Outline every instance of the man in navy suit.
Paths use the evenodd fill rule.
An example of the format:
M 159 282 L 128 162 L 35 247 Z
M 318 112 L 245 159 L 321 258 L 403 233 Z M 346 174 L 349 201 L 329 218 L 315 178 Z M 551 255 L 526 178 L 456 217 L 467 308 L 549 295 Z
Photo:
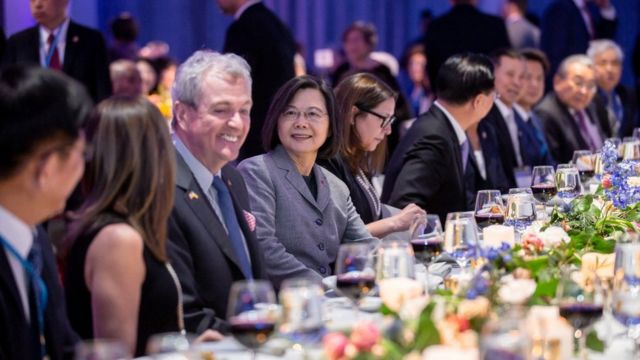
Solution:
M 177 156 L 177 175 L 174 207 L 169 223 L 170 257 L 182 284 L 185 324 L 186 330 L 199 334 L 209 328 L 225 332 L 229 291 L 234 281 L 267 277 L 255 233 L 255 219 L 250 210 L 247 190 L 241 174 L 228 163 L 236 159 L 249 130 L 252 101 L 250 69 L 246 61 L 234 54 L 223 55 L 207 51 L 196 51 L 177 71 L 173 90 L 174 114 L 172 125 Z
M 443 222 L 449 212 L 470 210 L 475 199 L 475 182 L 479 178 L 469 142 L 465 133 L 467 129 L 477 123 L 486 115 L 493 104 L 493 66 L 487 57 L 477 54 L 451 56 L 440 68 L 436 84 L 438 92 L 438 99 L 428 111 L 417 118 L 394 152 L 387 169 L 381 201 L 401 208 L 413 202 L 430 213 L 437 214 Z
M 252 124 L 247 140 L 241 149 L 240 160 L 264 153 L 261 145 L 260 136 L 265 117 L 273 96 L 284 83 L 295 76 L 294 69 L 294 56 L 296 52 L 296 45 L 293 37 L 284 23 L 260 1 L 252 0 L 217 0 L 219 6 L 225 14 L 232 15 L 235 20 L 227 30 L 224 47 L 224 53 L 234 53 L 241 56 L 249 63 L 254 84 L 252 91 L 252 98 L 254 102 L 251 113 Z
M 433 20 L 425 37 L 425 49 L 428 61 L 427 68 L 430 83 L 435 84 L 439 67 L 452 55 L 465 52 L 488 54 L 497 49 L 511 47 L 504 21 L 501 18 L 483 13 L 476 8 L 474 0 L 452 0 L 453 8 L 447 13 Z
M 111 86 L 107 58 L 107 51 L 103 37 L 99 32 L 71 21 L 67 14 L 67 8 L 69 0 L 37 0 L 29 2 L 31 12 L 38 24 L 13 35 L 7 40 L 6 48 L 2 62 L 6 64 L 24 63 L 39 64 L 44 67 L 60 70 L 84 84 L 92 98 L 97 102 L 111 95 Z
M 541 48 L 549 58 L 550 64 L 550 75 L 555 73 L 561 61 L 572 54 L 585 54 L 590 40 L 602 38 L 614 38 L 617 27 L 616 11 L 609 0 L 592 1 L 588 0 L 555 0 L 548 5 L 541 19 Z M 547 78 L 547 84 L 551 85 L 551 78 Z
M 60 73 L 35 67 L 13 65 L 5 68 L 0 72 L 0 134 L 0 246 L 0 337 L 0 359 L 71 359 L 77 338 L 69 324 L 52 247 L 43 231 L 36 229 L 37 225 L 63 210 L 68 197 L 83 174 L 85 141 L 81 129 L 91 110 L 91 101 L 81 85 Z
M 623 53 L 620 47 L 613 40 L 604 39 L 600 40 L 595 40 L 591 42 L 587 53 L 594 63 L 594 67 L 598 89 L 593 101 L 607 109 L 609 122 L 613 135 L 622 138 L 631 136 L 635 127 L 638 127 L 638 120 L 636 116 L 637 106 L 635 102 L 635 95 L 633 91 L 620 83 L 622 73 Z

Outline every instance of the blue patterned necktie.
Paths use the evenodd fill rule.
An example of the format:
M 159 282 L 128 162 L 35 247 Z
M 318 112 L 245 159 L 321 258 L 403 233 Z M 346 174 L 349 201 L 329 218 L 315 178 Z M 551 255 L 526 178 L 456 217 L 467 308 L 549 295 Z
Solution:
M 239 224 L 236 215 L 232 199 L 227 186 L 219 176 L 214 176 L 213 185 L 216 190 L 219 204 L 233 249 L 245 278 L 249 279 L 253 279 L 250 263 Z

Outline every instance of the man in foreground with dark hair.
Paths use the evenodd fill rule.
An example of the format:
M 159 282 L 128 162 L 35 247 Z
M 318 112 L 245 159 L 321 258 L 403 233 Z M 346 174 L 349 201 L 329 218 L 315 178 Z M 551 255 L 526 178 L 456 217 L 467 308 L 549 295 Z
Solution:
M 438 99 L 431 108 L 417 119 L 394 153 L 388 166 L 382 196 L 382 201 L 401 208 L 412 202 L 431 213 L 439 215 L 443 222 L 448 212 L 468 210 L 471 202 L 466 193 L 475 193 L 474 189 L 477 171 L 472 168 L 475 166 L 469 142 L 465 133 L 470 126 L 479 122 L 488 112 L 493 105 L 494 93 L 494 80 L 492 63 L 487 57 L 478 54 L 454 55 L 446 61 L 439 70 L 436 83 Z
M 64 209 L 66 200 L 84 172 L 84 156 L 85 141 L 81 129 L 91 109 L 91 101 L 82 86 L 61 73 L 33 67 L 9 66 L 0 72 L 0 171 L 0 332 L 0 359 L 56 359 L 71 358 L 77 337 L 71 329 L 67 319 L 64 301 L 52 248 L 43 231 L 36 226 Z

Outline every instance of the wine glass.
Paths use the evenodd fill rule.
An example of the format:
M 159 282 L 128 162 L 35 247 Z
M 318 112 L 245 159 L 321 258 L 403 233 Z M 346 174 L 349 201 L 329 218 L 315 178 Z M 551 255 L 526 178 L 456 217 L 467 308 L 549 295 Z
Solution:
M 581 183 L 578 170 L 571 164 L 560 164 L 557 166 L 556 177 L 556 184 L 558 192 L 558 196 L 566 202 L 570 202 L 580 194 Z
M 238 342 L 251 350 L 253 359 L 255 360 L 257 351 L 267 341 L 274 331 L 277 319 L 277 311 L 275 311 L 276 297 L 273 289 L 270 283 L 264 280 L 244 280 L 235 282 L 231 287 L 227 312 L 227 318 L 231 333 Z
M 640 128 L 637 127 L 633 129 L 632 136 L 633 138 L 638 140 L 639 142 L 640 140 Z
M 324 293 L 321 285 L 319 282 L 304 278 L 292 278 L 284 281 L 279 294 L 279 299 L 282 306 L 282 320 L 279 327 L 280 333 L 282 333 L 294 343 L 294 348 L 304 351 L 306 347 L 320 342 L 325 332 L 322 313 L 323 297 Z
M 122 341 L 110 339 L 95 339 L 93 340 L 84 340 L 76 345 L 74 359 L 79 360 L 111 360 L 132 359 L 131 353 L 127 347 Z
M 640 160 L 640 140 L 635 139 L 631 141 L 625 141 L 622 145 L 623 149 L 623 153 L 622 160 L 627 160 L 636 161 Z
M 429 265 L 439 256 L 442 251 L 443 237 L 443 232 L 439 216 L 431 214 L 425 215 L 419 214 L 415 216 L 410 228 L 411 236 L 411 243 L 416 260 L 422 263 L 428 269 Z
M 616 248 L 616 260 L 611 309 L 613 316 L 627 328 L 627 337 L 633 340 L 635 345 L 633 351 L 633 358 L 637 358 L 640 353 L 640 247 L 640 243 L 628 243 L 624 244 L 618 244 Z
M 475 207 L 475 220 L 478 226 L 482 229 L 490 225 L 503 224 L 504 220 L 504 205 L 501 194 L 499 190 L 481 190 L 477 192 Z
M 548 201 L 552 199 L 557 193 L 554 167 L 550 166 L 537 166 L 533 168 L 531 188 L 534 198 L 543 205 L 543 214 L 546 215 L 546 209 Z
M 349 243 L 340 245 L 336 261 L 336 288 L 339 293 L 351 300 L 355 313 L 359 314 L 358 307 L 359 303 L 374 287 L 376 278 L 370 246 L 365 243 Z
M 464 273 L 465 272 L 469 261 L 477 256 L 478 252 L 478 231 L 476 223 L 474 219 L 473 213 L 467 212 L 456 212 L 447 214 L 445 229 L 445 240 L 444 245 L 445 251 L 456 261 Z
M 522 232 L 536 220 L 536 215 L 535 202 L 531 188 L 514 188 L 509 190 L 509 194 L 507 202 L 506 217 L 505 224 L 512 226 L 518 231 Z
M 415 258 L 412 245 L 404 241 L 384 240 L 377 251 L 376 274 L 376 280 L 379 281 L 384 279 L 397 278 L 401 277 L 406 278 L 415 278 Z
M 573 268 L 566 268 L 561 271 L 561 277 L 558 283 L 557 290 L 556 303 L 559 308 L 560 315 L 566 319 L 572 326 L 574 330 L 574 354 L 581 359 L 585 354 L 586 330 L 603 316 L 603 298 L 600 285 L 597 276 L 591 276 Z
M 582 183 L 584 184 L 591 180 L 594 175 L 595 168 L 594 165 L 593 153 L 589 150 L 576 150 L 573 154 L 572 162 L 578 170 L 581 178 Z

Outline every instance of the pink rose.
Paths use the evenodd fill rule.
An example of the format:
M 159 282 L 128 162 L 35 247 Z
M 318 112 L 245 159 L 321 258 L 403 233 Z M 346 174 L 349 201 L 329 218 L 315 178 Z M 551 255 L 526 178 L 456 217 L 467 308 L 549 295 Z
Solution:
M 532 233 L 525 233 L 522 238 L 521 241 L 522 245 L 525 250 L 526 251 L 533 252 L 533 251 L 537 252 L 542 250 L 544 246 L 544 243 L 542 239 L 537 235 Z
M 363 321 L 356 324 L 352 331 L 350 338 L 351 343 L 355 345 L 359 351 L 370 351 L 373 346 L 377 343 L 380 337 L 380 332 L 376 325 L 369 321 Z
M 326 355 L 329 360 L 336 360 L 344 357 L 345 349 L 348 343 L 348 339 L 344 334 L 336 332 L 332 332 L 325 335 L 322 340 L 324 351 Z
M 611 176 L 608 174 L 604 176 L 602 180 L 602 187 L 605 189 L 611 188 L 612 184 Z

